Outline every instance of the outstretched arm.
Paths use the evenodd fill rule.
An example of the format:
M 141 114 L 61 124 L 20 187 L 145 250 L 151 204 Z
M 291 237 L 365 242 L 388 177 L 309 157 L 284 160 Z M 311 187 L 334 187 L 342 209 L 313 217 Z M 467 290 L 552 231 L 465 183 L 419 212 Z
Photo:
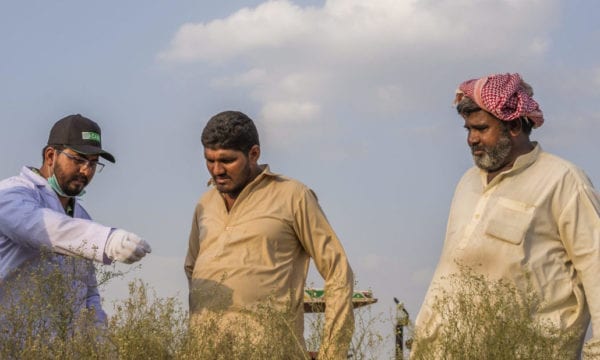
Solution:
M 73 218 L 65 214 L 42 206 L 34 190 L 23 187 L 14 187 L 0 191 L 0 233 L 11 239 L 15 243 L 22 246 L 37 249 L 46 248 L 67 255 L 75 255 L 100 262 L 103 261 L 104 250 L 111 228 L 86 219 Z

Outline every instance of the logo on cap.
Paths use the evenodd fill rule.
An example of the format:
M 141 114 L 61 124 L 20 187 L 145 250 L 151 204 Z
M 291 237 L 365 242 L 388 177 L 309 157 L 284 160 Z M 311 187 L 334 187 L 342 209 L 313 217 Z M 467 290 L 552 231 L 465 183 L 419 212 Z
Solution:
M 98 142 L 102 141 L 101 140 L 100 136 L 98 133 L 92 132 L 82 132 L 82 139 L 85 140 L 90 140 Z

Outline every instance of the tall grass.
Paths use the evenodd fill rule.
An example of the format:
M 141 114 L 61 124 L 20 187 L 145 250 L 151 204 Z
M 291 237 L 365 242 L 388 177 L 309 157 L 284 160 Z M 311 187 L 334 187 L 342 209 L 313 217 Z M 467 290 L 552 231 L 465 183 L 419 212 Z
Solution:
M 94 309 L 85 309 L 85 292 L 88 272 L 93 265 L 89 262 L 74 258 L 52 258 L 52 254 L 45 254 L 43 259 L 52 259 L 27 268 L 0 283 L 0 359 L 46 359 L 105 358 L 105 348 L 102 344 L 106 330 L 103 326 L 98 326 Z
M 259 306 L 232 314 L 221 311 L 208 312 L 190 325 L 188 310 L 175 298 L 159 298 L 149 285 L 138 280 L 129 283 L 129 297 L 115 303 L 112 315 L 104 325 L 98 327 L 94 310 L 88 310 L 78 301 L 81 289 L 74 285 L 85 281 L 81 277 L 87 265 L 76 259 L 66 266 L 45 265 L 41 268 L 29 268 L 0 285 L 0 359 L 226 359 L 310 359 L 303 345 L 313 352 L 319 349 L 325 319 L 323 314 L 308 314 L 307 339 L 296 339 L 288 311 L 267 301 Z M 412 359 L 571 359 L 577 356 L 578 331 L 563 332 L 551 323 L 540 320 L 533 315 L 542 305 L 532 288 L 521 291 L 505 281 L 492 281 L 463 269 L 462 273 L 446 278 L 453 292 L 441 291 L 433 310 L 441 316 L 442 326 L 435 341 L 430 341 L 424 329 L 414 329 Z M 359 360 L 393 358 L 390 354 L 381 353 L 393 342 L 393 321 L 387 320 L 368 307 L 355 310 L 356 326 L 350 348 L 351 358 Z M 98 274 L 101 283 L 111 282 L 122 273 L 103 267 Z M 381 324 L 390 329 L 386 337 L 380 333 Z
M 355 317 L 355 328 L 349 350 L 349 355 L 351 359 L 360 360 L 368 360 L 385 359 L 384 353 L 387 341 L 393 341 L 391 323 L 386 320 L 382 314 L 374 314 L 371 307 L 357 308 L 354 313 Z M 308 335 L 306 340 L 306 344 L 309 351 L 317 353 L 321 345 L 322 334 L 325 323 L 325 317 L 323 313 L 314 313 L 305 315 L 308 320 Z M 380 334 L 381 325 L 390 329 L 387 335 Z
M 0 359 L 223 359 L 310 359 L 309 354 L 304 349 L 305 339 L 297 339 L 287 310 L 268 301 L 256 307 L 233 314 L 222 311 L 208 312 L 201 317 L 201 321 L 190 321 L 187 309 L 175 297 L 159 298 L 150 286 L 138 279 L 129 283 L 129 296 L 113 304 L 113 311 L 106 324 L 98 326 L 94 310 L 85 310 L 85 304 L 77 302 L 81 288 L 72 285 L 82 283 L 81 274 L 85 273 L 80 259 L 64 258 L 70 266 L 46 265 L 25 270 L 1 284 L 2 296 L 13 301 L 1 301 L 0 306 Z M 351 349 L 352 359 L 377 359 L 378 348 L 382 345 L 383 338 L 373 330 L 373 324 L 380 319 L 366 311 L 359 311 L 357 317 L 357 328 Z M 317 339 L 321 336 L 323 315 L 316 315 L 315 323 L 309 322 L 308 342 L 311 350 L 317 350 L 320 345 Z M 99 283 L 107 283 L 123 275 L 112 268 L 101 267 L 98 273 Z M 71 271 L 64 271 L 72 265 Z
M 441 325 L 435 337 L 431 339 L 428 333 L 432 329 L 415 329 L 411 359 L 492 359 L 496 360 L 531 359 L 577 359 L 579 330 L 564 331 L 549 321 L 545 321 L 534 315 L 544 306 L 537 294 L 531 286 L 526 289 L 518 289 L 510 283 L 502 280 L 492 281 L 482 275 L 476 274 L 469 269 L 463 268 L 460 272 L 445 279 L 446 284 L 452 291 L 441 290 L 432 309 L 434 313 L 439 315 Z

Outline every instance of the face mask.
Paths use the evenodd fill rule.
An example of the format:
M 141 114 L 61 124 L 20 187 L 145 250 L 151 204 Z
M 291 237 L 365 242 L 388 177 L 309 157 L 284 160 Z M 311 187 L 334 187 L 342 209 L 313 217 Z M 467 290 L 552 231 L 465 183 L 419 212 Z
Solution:
M 78 194 L 74 196 L 72 196 L 65 194 L 60 185 L 54 173 L 52 176 L 48 178 L 48 182 L 52 189 L 60 196 L 69 198 L 80 197 L 84 195 L 85 194 L 85 190 L 83 190 Z

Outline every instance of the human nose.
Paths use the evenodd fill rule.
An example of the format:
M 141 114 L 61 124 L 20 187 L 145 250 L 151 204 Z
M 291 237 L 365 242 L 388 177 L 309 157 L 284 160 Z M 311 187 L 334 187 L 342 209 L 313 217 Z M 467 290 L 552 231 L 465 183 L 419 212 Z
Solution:
M 472 146 L 479 143 L 480 140 L 478 134 L 474 131 L 468 131 L 467 141 L 469 146 Z
M 213 175 L 221 175 L 225 173 L 225 169 L 222 163 L 216 161 L 209 165 L 210 171 Z
M 91 175 L 95 173 L 96 167 L 89 161 L 79 166 L 79 171 L 89 177 Z

